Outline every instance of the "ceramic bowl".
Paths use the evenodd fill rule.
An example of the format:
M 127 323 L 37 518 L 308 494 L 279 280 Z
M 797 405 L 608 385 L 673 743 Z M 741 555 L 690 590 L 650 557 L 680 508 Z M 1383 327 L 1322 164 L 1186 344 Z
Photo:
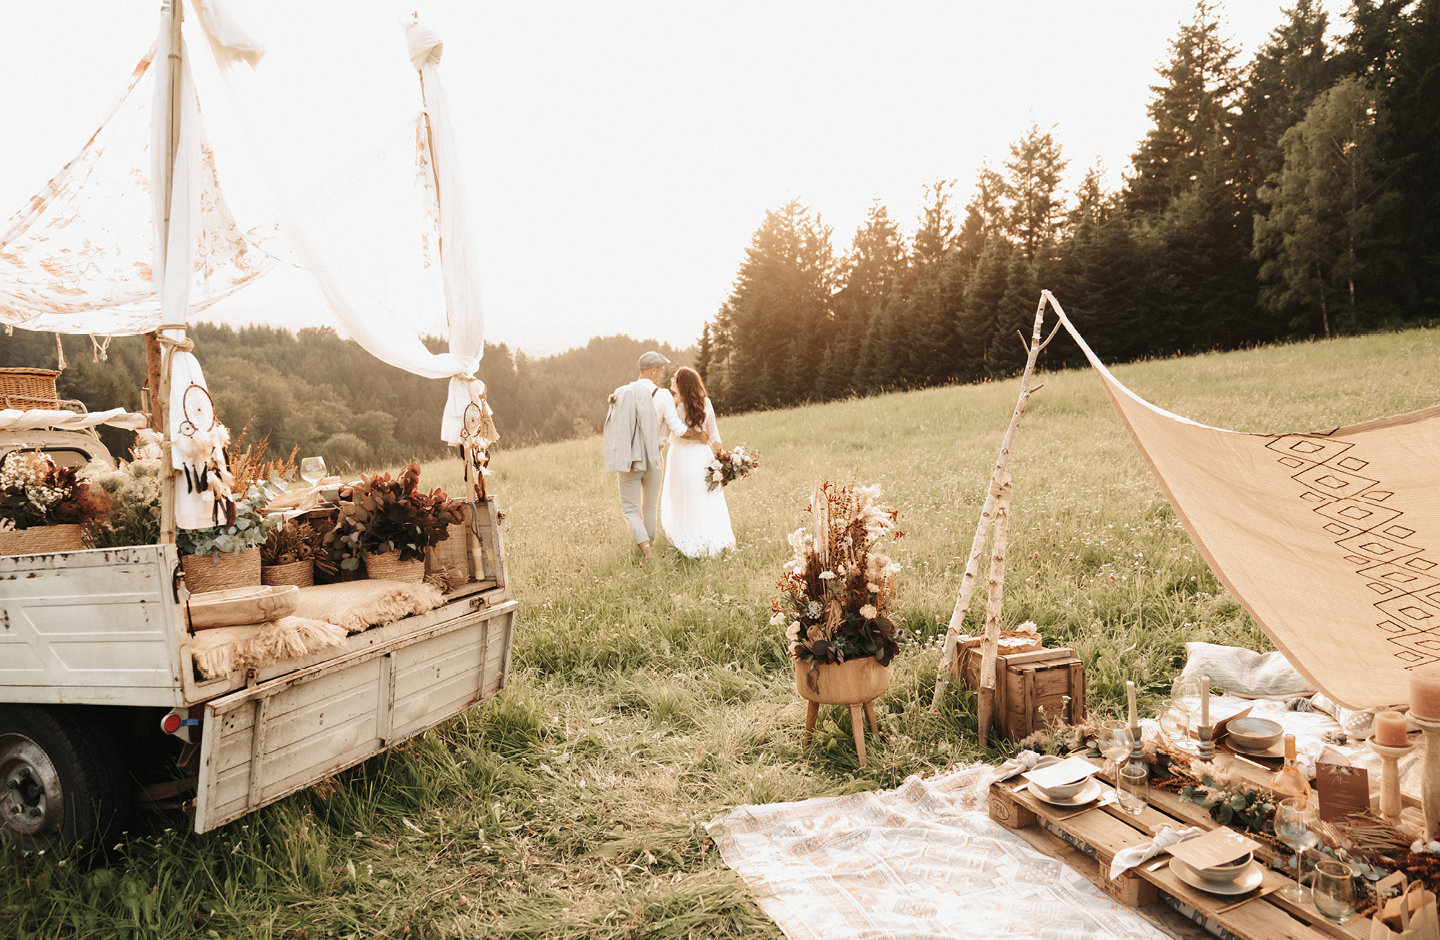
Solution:
M 1253 853 L 1247 853 L 1242 857 L 1224 865 L 1194 870 L 1201 879 L 1214 884 L 1223 884 L 1232 882 L 1246 870 L 1253 858 Z
M 1232 743 L 1247 750 L 1262 751 L 1271 748 L 1281 740 L 1284 732 L 1283 726 L 1277 722 L 1268 719 L 1253 717 L 1247 717 L 1233 720 L 1225 727 Z
M 1042 787 L 1032 782 L 1029 786 L 1042 798 L 1055 801 L 1061 801 L 1070 799 L 1080 792 L 1089 782 L 1090 777 L 1086 776 L 1075 782 L 1051 787 Z

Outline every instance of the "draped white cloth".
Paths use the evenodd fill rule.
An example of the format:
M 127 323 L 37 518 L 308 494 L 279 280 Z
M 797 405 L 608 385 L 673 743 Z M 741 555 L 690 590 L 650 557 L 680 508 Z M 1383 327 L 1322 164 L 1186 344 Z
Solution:
M 164 187 L 168 124 L 170 30 L 164 23 L 156 47 L 140 59 L 128 87 L 78 154 L 0 229 L 0 323 L 43 331 L 115 335 L 148 332 L 161 323 L 179 323 L 265 274 L 276 262 L 257 246 L 263 239 L 241 230 L 219 186 L 214 157 L 206 144 L 189 63 L 182 69 L 180 96 L 180 149 L 177 161 L 171 235 L 187 246 L 166 269 L 166 246 L 160 244 L 165 208 Z M 225 18 L 224 40 L 211 38 L 211 47 L 226 50 L 245 44 L 251 58 L 259 48 Z M 162 282 L 171 293 L 168 299 L 159 296 Z
M 0 430 L 31 430 L 42 429 L 81 430 L 103 425 L 135 430 L 148 426 L 148 417 L 143 414 L 126 412 L 122 407 L 94 413 L 84 414 L 64 410 L 34 409 L 25 410 L 13 409 L 0 409 Z

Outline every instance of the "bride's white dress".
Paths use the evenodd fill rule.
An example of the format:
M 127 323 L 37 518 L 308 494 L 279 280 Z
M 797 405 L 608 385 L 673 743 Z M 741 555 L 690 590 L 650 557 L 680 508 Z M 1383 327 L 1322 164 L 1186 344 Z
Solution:
M 722 486 L 708 491 L 706 476 L 710 462 L 715 458 L 710 445 L 672 434 L 665 467 L 660 509 L 660 523 L 672 545 L 686 557 L 712 556 L 735 547 L 736 543 Z M 713 408 L 707 397 L 705 404 L 704 430 L 710 442 L 720 445 L 720 438 Z M 677 399 L 675 404 L 681 420 L 685 420 L 684 404 Z

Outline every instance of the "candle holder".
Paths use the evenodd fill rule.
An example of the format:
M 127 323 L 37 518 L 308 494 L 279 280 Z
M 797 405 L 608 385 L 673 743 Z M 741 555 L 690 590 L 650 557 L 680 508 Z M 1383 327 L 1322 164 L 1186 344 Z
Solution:
M 1198 745 L 1197 757 L 1203 761 L 1212 761 L 1215 756 L 1215 745 L 1213 739 L 1214 725 L 1205 724 L 1197 727 Z
M 1387 823 L 1399 827 L 1402 805 L 1397 762 L 1414 749 L 1414 745 L 1408 744 L 1402 747 L 1380 745 L 1372 738 L 1367 741 L 1369 748 L 1382 759 L 1382 769 L 1379 804 L 1380 813 Z M 1427 774 L 1429 764 L 1427 751 Z
M 1411 713 L 1407 717 L 1420 728 L 1425 737 L 1425 752 L 1423 768 L 1422 795 L 1422 805 L 1424 821 L 1424 839 L 1428 841 L 1436 838 L 1437 829 L 1440 829 L 1440 721 L 1418 717 Z
M 1128 727 L 1127 730 L 1131 745 L 1130 762 L 1139 762 L 1143 763 L 1143 751 L 1141 727 L 1137 724 Z

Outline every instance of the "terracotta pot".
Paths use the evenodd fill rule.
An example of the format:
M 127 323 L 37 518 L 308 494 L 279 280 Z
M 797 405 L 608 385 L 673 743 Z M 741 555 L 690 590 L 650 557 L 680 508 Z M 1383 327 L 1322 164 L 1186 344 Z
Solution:
M 407 582 L 422 582 L 425 576 L 425 564 L 423 559 L 400 561 L 398 550 L 382 553 L 365 555 L 365 565 L 367 577 L 373 580 L 387 580 Z
M 865 703 L 876 699 L 888 689 L 888 666 L 881 666 L 874 657 L 866 657 L 839 664 L 821 664 L 799 661 L 795 662 L 796 687 L 799 694 L 809 701 L 821 704 L 842 705 Z
M 237 555 L 219 552 L 208 555 L 182 555 L 180 561 L 185 577 L 186 587 L 192 594 L 261 585 L 261 562 L 259 549 L 251 549 Z
M 75 524 L 64 524 L 32 527 L 20 530 L 0 532 L 0 555 L 19 555 L 44 554 L 83 550 L 82 526 Z
M 262 584 L 269 586 L 289 586 L 308 587 L 314 585 L 314 563 L 311 558 L 280 565 L 263 565 L 261 569 Z

